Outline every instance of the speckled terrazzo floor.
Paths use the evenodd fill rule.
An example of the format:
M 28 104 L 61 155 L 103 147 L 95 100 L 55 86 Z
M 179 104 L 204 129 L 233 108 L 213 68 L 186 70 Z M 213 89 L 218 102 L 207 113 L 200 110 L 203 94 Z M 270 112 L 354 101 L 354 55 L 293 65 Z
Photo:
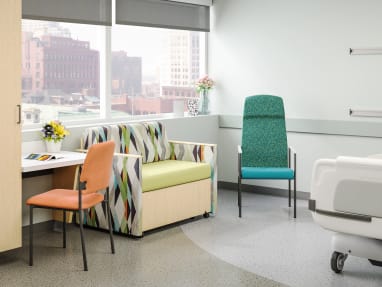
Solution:
M 78 227 L 70 226 L 68 230 L 67 250 L 61 248 L 61 234 L 57 232 L 38 232 L 35 237 L 35 254 L 33 267 L 28 267 L 28 244 L 25 240 L 24 248 L 14 251 L 0 254 L 0 287 L 17 286 L 50 286 L 132 286 L 143 287 L 148 286 L 159 287 L 164 286 L 168 287 L 207 286 L 258 286 L 275 287 L 284 285 L 262 277 L 234 266 L 219 259 L 195 245 L 190 239 L 186 237 L 179 226 L 172 227 L 159 231 L 150 233 L 140 240 L 131 239 L 115 235 L 116 255 L 111 254 L 108 234 L 102 232 L 86 229 L 85 233 L 87 246 L 89 271 L 83 272 L 79 233 Z M 198 222 L 205 220 L 201 218 Z
M 182 230 L 192 241 L 202 248 L 220 259 L 251 272 L 291 286 L 302 287 L 321 287 L 325 286 L 346 287 L 373 287 L 382 286 L 382 268 L 373 266 L 365 259 L 350 256 L 345 263 L 343 275 L 334 274 L 330 268 L 331 244 L 331 232 L 323 229 L 313 221 L 305 201 L 298 201 L 298 220 L 293 220 L 292 209 L 287 208 L 287 198 L 267 196 L 250 193 L 243 193 L 243 217 L 238 219 L 237 193 L 229 190 L 219 190 L 218 214 L 213 218 L 183 225 Z
M 85 230 L 89 264 L 89 272 L 82 271 L 82 259 L 78 228 L 70 225 L 68 232 L 68 246 L 66 250 L 61 249 L 61 234 L 53 231 L 37 232 L 35 238 L 35 266 L 28 267 L 28 248 L 27 235 L 24 239 L 24 248 L 0 254 L 0 286 L 149 286 L 266 286 L 322 286 L 349 287 L 358 286 L 367 287 L 382 286 L 382 269 L 370 265 L 366 260 L 353 257 L 348 258 L 342 275 L 333 274 L 329 266 L 331 232 L 324 230 L 312 221 L 306 201 L 299 201 L 298 216 L 297 220 L 292 219 L 292 210 L 286 207 L 287 199 L 243 192 L 243 218 L 239 219 L 237 213 L 236 192 L 227 190 L 219 190 L 219 209 L 217 215 L 208 219 L 200 219 L 151 232 L 138 241 L 120 236 L 115 236 L 117 254 L 111 256 L 109 248 L 108 234 L 88 229 Z

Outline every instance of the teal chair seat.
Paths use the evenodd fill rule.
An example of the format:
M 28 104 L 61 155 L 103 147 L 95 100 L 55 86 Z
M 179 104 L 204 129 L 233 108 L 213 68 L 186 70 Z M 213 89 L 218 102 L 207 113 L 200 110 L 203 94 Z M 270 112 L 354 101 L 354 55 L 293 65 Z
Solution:
M 270 95 L 257 95 L 245 98 L 243 118 L 242 141 L 238 151 L 238 196 L 239 218 L 242 214 L 241 185 L 241 179 L 288 180 L 289 207 L 291 207 L 291 180 L 294 184 L 294 218 L 296 218 L 296 154 L 291 155 L 291 150 L 287 144 L 287 135 L 286 131 L 284 107 L 282 98 Z M 292 170 L 291 165 L 292 158 L 294 162 Z
M 241 167 L 242 180 L 243 179 L 293 179 L 294 177 L 294 172 L 292 169 L 288 168 L 266 167 Z

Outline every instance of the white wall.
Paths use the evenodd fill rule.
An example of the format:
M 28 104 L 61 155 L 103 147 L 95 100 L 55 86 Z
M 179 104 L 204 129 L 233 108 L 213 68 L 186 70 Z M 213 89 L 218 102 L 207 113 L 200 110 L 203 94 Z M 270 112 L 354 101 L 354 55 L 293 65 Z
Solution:
M 273 94 L 283 97 L 287 118 L 339 120 L 349 121 L 348 108 L 369 108 L 382 109 L 382 86 L 380 78 L 382 74 L 382 55 L 349 56 L 349 47 L 382 47 L 382 18 L 379 13 L 382 9 L 382 1 L 376 0 L 251 0 L 215 0 L 213 8 L 213 24 L 209 39 L 209 75 L 218 83 L 211 96 L 212 109 L 215 113 L 241 115 L 245 96 L 257 94 Z M 363 156 L 375 153 L 382 153 L 382 138 L 294 133 L 288 133 L 288 142 L 298 153 L 297 190 L 309 192 L 312 167 L 316 159 L 326 157 L 332 158 L 341 155 Z M 237 181 L 237 161 L 236 146 L 241 141 L 241 130 L 220 128 L 219 133 L 219 180 L 233 182 Z M 286 182 L 255 182 L 254 184 L 286 188 Z M 382 119 L 365 119 L 375 122 L 382 124 Z M 366 121 L 360 118 L 350 118 L 354 121 Z
M 288 144 L 297 151 L 297 191 L 310 192 L 310 186 L 313 163 L 320 158 L 334 158 L 339 155 L 360 156 L 366 156 L 372 154 L 382 153 L 382 138 L 376 138 L 330 135 L 320 135 L 300 133 L 288 133 Z M 233 182 L 237 182 L 237 146 L 241 140 L 241 129 L 231 129 L 221 128 L 219 131 L 218 152 L 219 156 L 219 172 L 218 176 L 219 181 Z M 243 182 L 243 183 L 287 189 L 287 181 L 259 181 L 253 181 Z
M 209 40 L 209 73 L 218 84 L 212 93 L 213 111 L 220 114 L 241 114 L 244 97 L 255 94 L 267 93 L 278 95 L 284 98 L 287 117 L 294 118 L 333 119 L 349 120 L 348 111 L 350 107 L 372 107 L 382 109 L 382 55 L 349 56 L 349 47 L 382 47 L 382 18 L 379 14 L 382 10 L 382 1 L 377 0 L 244 0 L 214 0 L 212 28 Z

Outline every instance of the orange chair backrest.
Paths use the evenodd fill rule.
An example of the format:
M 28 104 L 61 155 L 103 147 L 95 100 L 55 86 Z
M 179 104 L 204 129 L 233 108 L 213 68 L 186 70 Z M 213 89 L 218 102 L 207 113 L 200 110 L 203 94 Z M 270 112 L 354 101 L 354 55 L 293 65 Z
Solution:
M 105 189 L 109 184 L 111 174 L 113 157 L 115 144 L 113 141 L 108 141 L 106 142 L 100 143 L 92 145 L 89 149 L 83 165 L 82 171 L 80 177 L 80 182 L 86 182 L 86 190 L 83 190 L 83 193 L 89 193 L 96 192 L 100 190 Z

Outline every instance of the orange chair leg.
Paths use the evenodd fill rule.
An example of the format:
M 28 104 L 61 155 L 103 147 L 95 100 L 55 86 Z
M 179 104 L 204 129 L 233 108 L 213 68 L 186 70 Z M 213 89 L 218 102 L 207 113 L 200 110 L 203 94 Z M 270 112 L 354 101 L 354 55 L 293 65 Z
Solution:
M 88 271 L 87 261 L 86 252 L 84 237 L 83 223 L 82 214 L 82 212 L 84 211 L 80 210 L 77 212 L 79 213 L 80 229 L 81 241 L 82 247 L 83 259 L 84 271 Z
M 63 248 L 66 248 L 66 210 L 63 210 Z
M 33 266 L 33 207 L 34 206 L 30 205 L 30 217 L 29 234 L 29 266 Z

